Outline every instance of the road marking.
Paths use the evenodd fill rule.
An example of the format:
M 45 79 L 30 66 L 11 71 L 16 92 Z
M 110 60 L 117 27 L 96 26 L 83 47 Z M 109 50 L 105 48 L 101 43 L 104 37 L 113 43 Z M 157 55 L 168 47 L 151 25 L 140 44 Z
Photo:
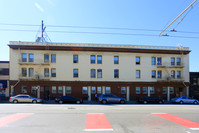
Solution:
M 90 114 L 92 113 L 88 114 L 87 115 L 85 129 L 84 131 L 113 131 L 112 127 L 106 117 L 103 113 L 97 114 Z
M 29 116 L 33 115 L 33 113 L 17 113 L 15 114 L 14 114 L 0 118 L 0 128 L 4 126 L 14 122 L 18 120 L 22 119 Z
M 153 113 L 153 114 L 163 118 L 171 121 L 183 126 L 188 128 L 192 130 L 199 130 L 199 123 L 185 119 L 180 117 L 169 114 L 163 113 L 156 113 L 158 114 Z

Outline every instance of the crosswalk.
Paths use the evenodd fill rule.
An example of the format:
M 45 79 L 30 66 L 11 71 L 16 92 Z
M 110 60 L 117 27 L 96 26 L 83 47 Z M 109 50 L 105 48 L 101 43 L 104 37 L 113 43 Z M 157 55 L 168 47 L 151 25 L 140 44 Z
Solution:
M 86 121 L 82 121 L 85 122 L 85 128 L 81 130 L 88 132 L 86 131 L 100 131 L 98 132 L 107 131 L 114 131 L 114 129 L 111 125 L 111 124 L 104 113 L 89 113 L 84 115 L 86 115 Z M 166 113 L 153 113 L 150 115 L 153 115 L 158 117 L 161 119 L 165 119 L 165 121 L 169 121 L 173 123 L 176 123 L 181 126 L 184 127 L 188 128 L 192 130 L 198 130 L 199 132 L 199 123 L 186 119 L 181 117 Z M 8 115 L 1 117 L 0 118 L 0 128 L 5 127 L 10 124 L 14 123 L 20 120 L 27 119 L 25 118 L 33 116 L 36 114 L 32 113 L 17 113 L 9 115 Z M 156 119 L 157 121 L 159 120 L 157 119 Z

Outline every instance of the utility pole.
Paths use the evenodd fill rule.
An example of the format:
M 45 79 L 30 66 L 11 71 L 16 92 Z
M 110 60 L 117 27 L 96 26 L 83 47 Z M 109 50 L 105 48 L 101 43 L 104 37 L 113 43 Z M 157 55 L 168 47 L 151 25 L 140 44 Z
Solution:
M 194 0 L 185 10 L 172 21 L 165 29 L 162 29 L 164 30 L 160 32 L 159 35 L 160 37 L 162 33 L 170 26 L 183 14 L 194 4 L 197 0 Z

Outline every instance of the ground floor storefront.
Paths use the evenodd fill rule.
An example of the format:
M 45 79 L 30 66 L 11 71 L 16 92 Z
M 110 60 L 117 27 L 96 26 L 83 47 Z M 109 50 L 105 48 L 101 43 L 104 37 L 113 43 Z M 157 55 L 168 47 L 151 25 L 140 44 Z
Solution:
M 47 100 L 52 100 L 56 97 L 60 96 L 69 95 L 91 101 L 91 100 L 95 100 L 95 94 L 99 95 L 104 94 L 114 94 L 120 97 L 124 97 L 129 101 L 134 101 L 139 99 L 140 97 L 151 96 L 159 98 L 162 98 L 169 101 L 172 98 L 176 96 L 178 97 L 181 96 L 189 96 L 189 83 L 179 82 L 108 82 L 80 81 L 10 81 L 10 86 L 11 94 L 13 95 L 22 94 L 26 94 L 30 95 L 34 97 L 41 98 Z

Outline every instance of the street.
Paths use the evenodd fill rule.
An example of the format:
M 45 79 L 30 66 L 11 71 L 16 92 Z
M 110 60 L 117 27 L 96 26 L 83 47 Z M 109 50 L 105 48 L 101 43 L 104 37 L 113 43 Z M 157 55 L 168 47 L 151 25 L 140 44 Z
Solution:
M 0 133 L 56 133 L 73 133 L 100 132 L 107 133 L 105 132 L 128 133 L 199 133 L 199 105 L 179 105 L 175 104 L 171 105 L 163 104 L 162 105 L 156 104 L 145 105 L 137 104 L 128 104 L 124 105 L 116 104 L 105 105 L 89 104 L 82 104 L 80 105 L 72 104 L 15 104 L 5 103 L 7 104 L 0 104 Z

